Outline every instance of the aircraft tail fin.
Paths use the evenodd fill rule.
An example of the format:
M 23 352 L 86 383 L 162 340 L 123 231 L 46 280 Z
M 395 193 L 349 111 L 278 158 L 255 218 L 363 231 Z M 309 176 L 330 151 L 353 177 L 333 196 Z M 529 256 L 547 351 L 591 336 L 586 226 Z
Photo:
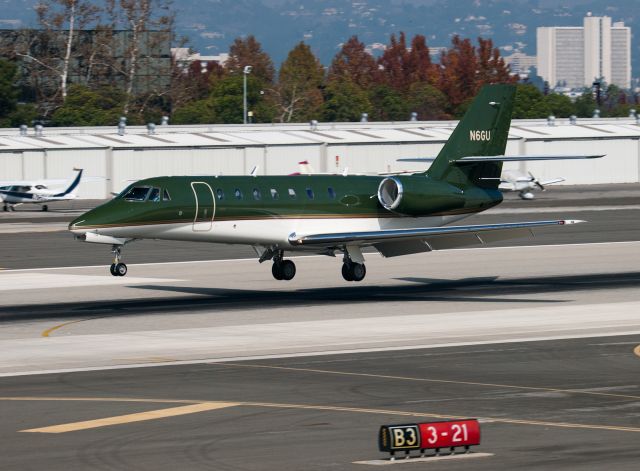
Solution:
M 465 157 L 474 156 L 500 156 L 505 154 L 516 89 L 515 85 L 496 84 L 484 86 L 472 103 L 429 169 L 425 172 L 430 178 L 441 180 L 461 188 L 475 186 L 490 189 L 496 189 L 499 183 L 503 163 L 497 160 L 489 161 L 458 161 Z
M 60 193 L 53 195 L 55 197 L 63 197 L 71 193 L 76 189 L 80 182 L 82 176 L 83 170 L 84 169 L 76 169 L 74 168 L 75 171 L 78 171 L 78 173 L 67 189 Z

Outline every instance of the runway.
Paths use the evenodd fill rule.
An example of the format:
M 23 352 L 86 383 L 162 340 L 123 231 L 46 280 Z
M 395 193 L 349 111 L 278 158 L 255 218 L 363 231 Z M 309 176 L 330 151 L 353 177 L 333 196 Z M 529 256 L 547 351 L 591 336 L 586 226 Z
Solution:
M 544 232 L 538 239 L 518 241 L 513 246 L 465 249 L 389 259 L 367 254 L 367 278 L 361 283 L 346 283 L 339 274 L 340 260 L 319 256 L 295 258 L 299 274 L 290 283 L 273 280 L 268 264 L 260 265 L 239 249 L 201 244 L 140 243 L 127 246 L 128 277 L 112 278 L 107 271 L 108 255 L 59 231 L 3 233 L 0 311 L 0 448 L 6 468 L 91 469 L 311 469 L 367 469 L 367 462 L 385 457 L 377 451 L 376 433 L 380 424 L 478 417 L 484 434 L 478 453 L 467 458 L 407 465 L 440 469 L 637 469 L 640 424 L 640 242 L 635 193 L 625 188 L 589 198 L 574 195 L 561 203 L 540 200 L 526 212 L 510 201 L 504 213 L 482 215 L 484 221 L 538 219 L 536 207 L 545 209 L 544 219 L 574 208 L 567 218 L 586 219 L 591 223 Z

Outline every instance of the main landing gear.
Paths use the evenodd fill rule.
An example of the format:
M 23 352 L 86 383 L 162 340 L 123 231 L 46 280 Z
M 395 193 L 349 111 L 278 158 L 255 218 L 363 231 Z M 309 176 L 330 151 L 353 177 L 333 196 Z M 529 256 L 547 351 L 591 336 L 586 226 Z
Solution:
M 122 245 L 112 245 L 112 252 L 114 255 L 114 260 L 110 267 L 110 273 L 114 276 L 125 276 L 127 273 L 127 268 L 126 264 L 120 262 L 122 255 Z
M 361 248 L 357 246 L 346 246 L 344 249 L 344 253 L 342 271 L 343 278 L 347 281 L 362 281 L 366 275 L 366 268 L 364 264 L 364 257 L 361 251 Z
M 347 281 L 361 281 L 365 278 L 366 274 L 366 266 L 362 263 L 355 263 L 348 259 L 346 259 L 342 266 L 342 274 L 343 278 Z
M 272 273 L 273 277 L 277 280 L 283 280 L 287 281 L 291 280 L 295 277 L 296 271 L 296 267 L 294 263 L 290 260 L 283 260 L 283 251 L 278 251 L 273 257 Z

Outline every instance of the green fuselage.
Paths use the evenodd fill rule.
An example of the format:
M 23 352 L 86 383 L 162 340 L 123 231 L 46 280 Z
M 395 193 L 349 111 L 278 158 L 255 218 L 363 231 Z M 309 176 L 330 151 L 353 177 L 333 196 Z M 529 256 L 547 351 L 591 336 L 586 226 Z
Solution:
M 423 174 L 395 176 L 411 191 L 403 195 L 404 201 L 411 201 L 413 210 L 410 215 L 385 209 L 378 200 L 378 187 L 385 177 L 377 176 L 303 175 L 299 176 L 225 177 L 198 176 L 178 177 L 157 177 L 139 181 L 129 187 L 159 188 L 161 195 L 167 192 L 170 199 L 131 201 L 124 198 L 128 188 L 112 200 L 82 215 L 70 224 L 71 231 L 147 225 L 172 224 L 190 224 L 210 220 L 214 222 L 252 220 L 287 219 L 337 219 L 370 218 L 376 219 L 407 218 L 412 219 L 433 216 L 464 215 L 485 210 L 503 201 L 500 191 L 473 187 L 462 190 L 449 184 L 432 180 Z

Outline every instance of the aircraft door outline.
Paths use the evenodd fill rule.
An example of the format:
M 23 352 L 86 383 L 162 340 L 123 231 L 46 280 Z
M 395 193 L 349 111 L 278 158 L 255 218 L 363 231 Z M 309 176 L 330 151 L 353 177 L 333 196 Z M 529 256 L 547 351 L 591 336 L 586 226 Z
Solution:
M 195 213 L 192 228 L 193 232 L 206 232 L 211 230 L 213 222 L 215 216 L 216 206 L 215 198 L 213 190 L 209 184 L 201 181 L 191 182 L 191 187 L 194 194 L 195 202 Z

